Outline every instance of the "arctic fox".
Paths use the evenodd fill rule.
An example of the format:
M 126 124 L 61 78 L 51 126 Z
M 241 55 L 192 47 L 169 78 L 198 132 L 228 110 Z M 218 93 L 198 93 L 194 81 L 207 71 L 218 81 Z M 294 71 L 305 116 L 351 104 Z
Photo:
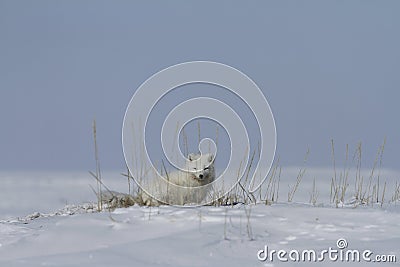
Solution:
M 142 194 L 142 200 L 144 204 L 150 206 L 164 204 L 182 205 L 187 204 L 198 204 L 205 199 L 212 186 L 212 183 L 215 179 L 214 158 L 214 154 L 188 154 L 188 160 L 184 169 L 186 171 L 177 171 L 169 173 L 164 176 L 164 181 L 157 180 L 152 182 L 149 194 L 154 196 L 157 200 L 145 193 Z

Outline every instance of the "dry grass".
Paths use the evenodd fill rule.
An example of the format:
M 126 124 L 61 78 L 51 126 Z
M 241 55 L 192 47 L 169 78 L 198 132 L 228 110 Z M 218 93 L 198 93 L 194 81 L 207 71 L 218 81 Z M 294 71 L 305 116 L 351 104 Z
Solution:
M 360 142 L 356 150 L 357 160 L 357 171 L 358 175 L 356 177 L 355 189 L 356 195 L 355 193 L 356 204 L 362 204 L 371 205 L 381 202 L 381 205 L 383 205 L 385 190 L 386 192 L 386 181 L 381 192 L 380 187 L 380 174 L 382 163 L 382 159 L 386 142 L 386 138 L 382 145 L 378 149 L 368 180 L 366 182 L 363 176 L 361 176 L 361 153 L 362 151 Z M 379 161 L 378 175 L 376 175 L 377 169 L 377 165 Z
M 396 181 L 394 189 L 394 191 L 393 195 L 391 199 L 391 202 L 395 202 L 395 203 L 399 201 L 400 201 L 400 182 L 398 182 Z
M 288 202 L 292 202 L 294 196 L 304 176 L 306 169 L 305 167 L 300 169 L 298 174 L 296 178 L 295 184 L 292 186 L 289 185 L 288 198 Z M 306 163 L 310 152 L 310 150 L 308 149 L 304 158 L 304 164 Z
M 95 160 L 96 166 L 95 175 L 92 174 L 95 178 L 97 182 L 97 193 L 96 193 L 98 201 L 98 211 L 100 211 L 103 209 L 102 204 L 103 203 L 102 198 L 102 193 L 101 195 L 102 189 L 102 180 L 100 167 L 100 163 L 98 155 L 97 136 L 97 131 L 96 120 L 94 120 L 93 123 L 93 128 L 94 144 L 95 156 Z
M 259 193 L 259 198 L 264 204 L 269 205 L 277 202 L 279 197 L 279 191 L 281 174 L 282 168 L 279 164 L 280 159 L 278 158 L 277 162 L 273 166 L 266 180 L 266 184 L 264 198 L 263 195 L 263 187 L 260 188 Z
M 334 143 L 333 139 L 331 140 L 332 158 L 334 175 L 331 179 L 330 194 L 330 199 L 332 204 L 333 202 L 337 208 L 341 202 L 342 206 L 345 201 L 346 194 L 349 185 L 348 181 L 350 168 L 348 164 L 349 156 L 349 147 L 346 143 L 346 150 L 344 166 L 343 171 L 339 173 L 339 179 L 337 176 L 336 166 L 335 149 Z M 359 158 L 361 161 L 361 156 Z
M 357 144 L 352 160 L 354 173 L 353 180 L 350 175 L 352 167 L 348 143 L 345 148 L 344 163 L 342 168 L 337 167 L 334 141 L 331 139 L 331 152 L 333 171 L 330 186 L 330 202 L 336 207 L 367 205 L 378 205 L 382 207 L 386 203 L 395 203 L 400 201 L 400 183 L 396 182 L 393 188 L 393 193 L 387 197 L 387 181 L 382 182 L 381 172 L 386 139 L 377 151 L 369 175 L 365 179 L 362 173 L 363 151 L 361 142 Z M 248 191 L 251 175 L 254 171 L 255 162 L 260 152 L 259 148 L 252 151 L 248 166 L 243 166 L 244 159 L 238 167 L 236 179 L 240 181 L 230 192 L 226 193 L 223 183 L 221 188 L 215 188 L 210 192 L 209 199 L 214 199 L 207 205 L 216 206 L 232 206 L 239 203 L 246 204 L 261 204 L 270 205 L 278 202 L 280 193 L 280 186 L 282 170 L 279 156 L 263 184 L 256 192 L 252 193 Z M 153 205 L 153 203 L 145 203 L 143 197 L 144 193 L 140 187 L 134 182 L 133 175 L 127 167 L 127 173 L 122 175 L 127 178 L 127 194 L 112 191 L 103 183 L 100 165 L 97 135 L 96 121 L 93 121 L 93 128 L 95 165 L 95 171 L 90 173 L 96 181 L 96 188 L 92 188 L 97 197 L 97 210 L 113 209 L 135 205 Z M 144 147 L 134 150 L 140 153 L 134 157 L 134 164 L 141 167 L 134 169 L 139 170 L 135 175 L 142 181 L 155 174 L 154 170 L 150 167 L 143 165 Z M 296 178 L 293 184 L 289 186 L 287 194 L 287 202 L 292 202 L 297 191 L 306 173 L 306 167 L 302 166 L 299 170 Z M 318 202 L 319 192 L 317 188 L 317 180 L 314 176 L 310 192 L 309 203 L 316 206 Z M 184 154 L 189 155 L 188 137 L 183 127 L 182 132 Z M 252 238 L 250 219 L 251 209 L 246 212 L 248 227 L 247 231 L 250 239 Z M 168 171 L 162 160 L 160 171 L 168 177 Z M 201 131 L 200 124 L 197 124 L 197 139 L 201 141 Z M 302 164 L 306 165 L 310 152 L 308 148 Z M 242 180 L 239 176 L 243 169 L 246 168 Z M 354 190 L 349 190 L 351 182 L 354 184 Z M 216 140 L 218 140 L 218 126 L 216 132 Z M 264 177 L 258 176 L 260 180 Z
M 316 180 L 314 177 L 313 181 L 312 192 L 311 190 L 310 197 L 310 203 L 314 206 L 316 206 L 319 194 L 319 193 L 316 186 Z

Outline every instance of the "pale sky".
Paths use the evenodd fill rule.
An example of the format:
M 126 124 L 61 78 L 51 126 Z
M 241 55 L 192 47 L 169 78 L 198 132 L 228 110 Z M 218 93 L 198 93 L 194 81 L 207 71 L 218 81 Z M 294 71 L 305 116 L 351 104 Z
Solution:
M 0 1 L 0 170 L 89 170 L 94 168 L 92 129 L 92 119 L 97 119 L 100 156 L 103 169 L 124 169 L 121 141 L 121 130 L 124 113 L 133 92 L 150 76 L 168 66 L 192 60 L 210 60 L 230 65 L 242 71 L 256 82 L 267 98 L 275 116 L 278 136 L 277 153 L 284 166 L 301 165 L 306 151 L 310 149 L 309 166 L 331 166 L 330 139 L 335 140 L 338 165 L 344 160 L 344 148 L 348 142 L 352 152 L 358 141 L 362 141 L 365 166 L 372 166 L 377 150 L 386 136 L 387 142 L 383 160 L 384 167 L 399 169 L 400 133 L 399 115 L 400 83 L 400 1 L 251 1 L 88 1 Z

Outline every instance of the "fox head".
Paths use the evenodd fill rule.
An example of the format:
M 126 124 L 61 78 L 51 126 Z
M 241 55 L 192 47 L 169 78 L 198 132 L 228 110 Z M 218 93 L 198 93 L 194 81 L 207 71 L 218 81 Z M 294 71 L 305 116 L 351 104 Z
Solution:
M 207 182 L 211 182 L 214 178 L 215 176 L 214 161 L 214 155 L 208 153 L 203 155 L 199 154 L 189 154 L 188 157 L 189 161 L 187 163 L 186 170 L 196 177 L 195 178 L 201 181 L 205 181 L 210 180 Z

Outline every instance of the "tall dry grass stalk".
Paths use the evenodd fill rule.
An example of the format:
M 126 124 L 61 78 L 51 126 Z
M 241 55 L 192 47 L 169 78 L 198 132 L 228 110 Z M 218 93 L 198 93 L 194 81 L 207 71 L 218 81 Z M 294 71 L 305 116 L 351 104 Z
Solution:
M 260 187 L 259 192 L 259 199 L 267 205 L 278 202 L 279 193 L 279 189 L 281 174 L 282 168 L 279 164 L 280 159 L 279 156 L 276 162 L 271 169 L 271 170 L 266 180 L 266 187 L 264 197 L 263 196 L 262 191 L 263 187 Z
M 198 136 L 198 144 L 200 144 L 201 138 L 201 131 L 200 122 L 199 120 L 197 124 Z
M 394 192 L 392 198 L 391 197 L 391 202 L 397 203 L 395 202 L 400 201 L 400 182 L 398 182 L 396 181 L 394 188 Z
M 366 185 L 364 185 L 364 178 L 360 175 L 361 157 L 361 142 L 359 145 L 358 150 L 357 165 L 358 181 L 356 184 L 356 194 L 355 199 L 361 204 L 370 204 L 377 203 L 384 200 L 384 196 L 380 197 L 380 170 L 382 166 L 382 160 L 386 142 L 386 138 L 385 137 L 383 144 L 379 147 L 374 160 L 372 169 L 370 174 Z M 376 169 L 379 163 L 378 174 L 379 175 L 375 176 Z M 386 189 L 386 185 L 382 191 L 382 195 Z M 380 204 L 383 205 L 383 203 Z
M 188 140 L 185 130 L 185 127 L 183 127 L 182 130 L 182 134 L 183 140 L 184 150 L 185 156 L 188 156 L 189 153 Z
M 298 175 L 297 175 L 295 184 L 292 186 L 289 185 L 288 198 L 288 202 L 292 202 L 294 196 L 300 184 L 307 168 L 304 167 L 300 169 Z M 308 158 L 310 151 L 308 148 L 303 162 L 304 166 L 305 165 L 308 159 Z
M 100 163 L 98 154 L 97 135 L 97 131 L 96 120 L 93 120 L 93 132 L 94 140 L 95 160 L 96 167 L 95 172 L 95 178 L 97 182 L 97 189 L 98 207 L 98 211 L 101 211 L 102 209 L 102 193 L 101 195 L 102 189 L 102 180 L 100 167 Z
M 363 143 L 359 142 L 355 153 L 353 157 L 353 162 L 355 158 L 357 162 L 356 165 L 356 170 L 355 189 L 355 197 L 356 201 L 360 201 L 361 199 L 363 184 L 363 178 L 361 175 L 361 169 L 362 149 L 362 144 Z
M 132 194 L 131 189 L 131 175 L 128 167 L 126 165 L 127 170 L 127 174 L 128 190 L 128 194 L 132 195 L 130 194 Z
M 385 149 L 386 141 L 386 137 L 385 137 L 382 145 L 380 151 L 381 149 L 381 152 L 379 158 L 379 166 L 378 171 L 377 182 L 378 184 L 376 201 L 378 202 L 379 200 L 379 191 L 380 177 L 382 166 L 383 153 Z
M 316 184 L 316 180 L 314 177 L 313 181 L 312 192 L 310 194 L 310 203 L 314 205 L 315 206 L 316 206 L 318 198 L 319 192 L 317 190 Z
M 339 172 L 339 179 L 337 178 L 336 163 L 335 148 L 333 139 L 331 139 L 332 160 L 333 164 L 334 174 L 332 178 L 331 177 L 330 196 L 330 202 L 335 204 L 336 207 L 338 207 L 340 203 L 344 204 L 345 200 L 346 193 L 349 185 L 348 182 L 348 177 L 350 169 L 348 166 L 349 152 L 349 148 L 347 143 L 346 146 L 346 150 L 344 166 L 343 172 Z

